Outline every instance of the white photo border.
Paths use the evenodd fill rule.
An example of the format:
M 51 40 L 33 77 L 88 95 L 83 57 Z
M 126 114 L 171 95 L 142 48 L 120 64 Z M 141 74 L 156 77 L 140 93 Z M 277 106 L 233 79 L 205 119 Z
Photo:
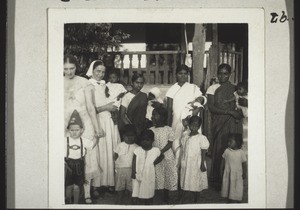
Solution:
M 63 208 L 67 209 L 80 208 L 89 209 L 110 208 L 142 208 L 139 206 L 134 206 L 102 205 L 98 204 L 88 205 L 64 205 L 64 166 L 63 162 L 64 152 L 64 128 L 63 69 L 64 23 L 139 23 L 143 22 L 152 23 L 248 23 L 248 51 L 249 57 L 248 61 L 249 99 L 249 105 L 248 138 L 250 142 L 248 146 L 248 204 L 195 204 L 168 206 L 163 205 L 155 206 L 143 206 L 143 208 L 212 208 L 250 208 L 255 207 L 266 208 L 266 181 L 265 118 L 265 47 L 264 10 L 261 8 L 207 8 L 185 9 L 83 9 L 76 8 L 60 9 L 49 8 L 48 13 L 48 103 L 48 134 L 49 152 L 48 156 L 49 160 L 49 208 Z

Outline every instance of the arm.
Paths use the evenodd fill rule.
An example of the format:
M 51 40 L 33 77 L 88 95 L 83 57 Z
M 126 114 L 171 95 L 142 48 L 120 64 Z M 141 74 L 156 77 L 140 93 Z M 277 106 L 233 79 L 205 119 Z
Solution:
M 115 162 L 118 158 L 119 157 L 117 153 L 114 153 L 113 159 L 114 159 Z
M 96 112 L 97 114 L 101 112 L 106 111 L 112 112 L 117 110 L 118 109 L 117 106 L 113 105 L 114 103 L 115 102 L 111 102 L 107 104 L 102 106 L 96 107 Z
M 214 105 L 214 96 L 210 94 L 208 96 L 208 107 L 211 112 L 215 114 L 231 115 L 232 116 L 237 119 L 239 119 L 243 118 L 242 112 L 241 114 L 239 111 L 232 110 L 230 111 L 224 110 L 219 108 Z
M 225 168 L 225 159 L 222 157 L 220 168 L 220 171 L 221 175 L 220 173 L 221 177 L 223 177 L 223 173 Z
M 132 179 L 136 179 L 136 155 L 134 154 L 132 162 L 132 173 L 131 177 Z
M 132 124 L 126 115 L 126 109 L 122 104 L 120 107 L 120 116 L 121 120 L 125 123 L 123 124 Z
M 238 100 L 238 104 L 241 106 L 246 107 L 248 107 L 248 100 L 246 98 L 240 97 Z
M 195 102 L 199 102 L 201 105 L 205 105 L 207 101 L 206 97 L 204 96 L 200 96 L 199 98 L 198 96 L 195 100 Z
M 85 89 L 86 104 L 87 110 L 88 112 L 92 122 L 96 135 L 99 137 L 103 136 L 103 132 L 102 131 L 99 127 L 96 116 L 96 112 L 95 107 L 93 101 L 93 95 L 94 93 L 92 89 L 88 87 L 86 88 Z
M 154 166 L 155 165 L 159 163 L 164 159 L 164 155 L 162 152 L 159 157 L 158 156 L 154 162 Z
M 166 145 L 161 151 L 161 153 L 164 153 L 172 147 L 172 141 L 168 141 Z
M 208 94 L 208 107 L 211 112 L 215 114 L 229 114 L 228 111 L 224 110 L 219 108 L 214 105 L 214 95 Z
M 167 98 L 167 116 L 168 114 L 167 119 L 167 125 L 172 126 L 172 120 L 173 104 L 173 99 L 168 97 Z
M 246 178 L 247 170 L 247 166 L 246 162 L 243 162 L 242 165 L 242 171 L 243 169 L 242 178 L 245 179 Z
M 204 172 L 207 170 L 204 163 L 205 163 L 206 159 L 206 155 L 207 149 L 201 149 L 201 164 L 200 169 L 203 173 Z

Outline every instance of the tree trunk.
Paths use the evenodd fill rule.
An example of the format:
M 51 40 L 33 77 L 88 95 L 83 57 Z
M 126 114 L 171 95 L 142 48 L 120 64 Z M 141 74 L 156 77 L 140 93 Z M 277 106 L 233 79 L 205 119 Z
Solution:
M 204 81 L 203 80 L 204 76 L 203 67 L 204 57 L 205 51 L 206 31 L 204 26 L 202 25 L 204 24 L 195 24 L 195 29 L 193 39 L 193 83 L 199 86 L 200 87 L 202 86 Z

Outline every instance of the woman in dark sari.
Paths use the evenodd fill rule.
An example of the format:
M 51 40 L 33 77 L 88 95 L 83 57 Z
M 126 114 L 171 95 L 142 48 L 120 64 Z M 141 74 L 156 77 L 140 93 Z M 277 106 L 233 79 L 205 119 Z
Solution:
M 212 182 L 212 186 L 216 188 L 216 189 L 220 189 L 222 181 L 222 176 L 220 168 L 221 165 L 222 155 L 227 147 L 227 135 L 230 133 L 242 133 L 242 120 L 243 114 L 235 109 L 235 101 L 227 102 L 226 101 L 234 96 L 233 94 L 236 89 L 234 85 L 230 83 L 229 78 L 231 74 L 231 67 L 227 64 L 221 64 L 218 68 L 217 76 L 219 81 L 220 82 L 209 87 L 206 93 L 208 101 L 208 107 L 212 115 L 212 149 L 212 161 L 210 173 L 210 181 Z
M 146 112 L 148 103 L 147 94 L 141 91 L 144 85 L 144 77 L 140 74 L 135 74 L 132 78 L 132 90 L 126 93 L 124 97 L 122 99 L 120 110 L 120 117 L 123 125 L 126 124 L 133 124 L 135 127 L 138 135 L 145 129 L 146 125 Z M 135 143 L 139 144 L 139 141 Z M 120 129 L 122 130 L 122 125 Z

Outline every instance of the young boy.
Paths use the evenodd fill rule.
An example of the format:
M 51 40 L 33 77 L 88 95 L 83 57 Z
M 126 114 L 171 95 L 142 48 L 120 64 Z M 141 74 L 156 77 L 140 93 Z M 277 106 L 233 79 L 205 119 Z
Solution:
M 69 134 L 65 139 L 66 152 L 65 157 L 65 174 L 66 200 L 66 204 L 71 202 L 71 198 L 73 194 L 73 203 L 77 205 L 79 200 L 80 188 L 83 186 L 85 179 L 84 163 L 85 149 L 91 150 L 96 143 L 96 141 L 92 141 L 81 137 L 83 130 L 83 123 L 76 109 L 72 114 L 67 127 Z
M 132 181 L 131 177 L 132 167 L 132 161 L 134 153 L 134 150 L 139 146 L 135 143 L 137 136 L 136 131 L 134 126 L 132 124 L 128 124 L 124 126 L 122 134 L 122 142 L 118 144 L 114 152 L 115 166 L 115 179 L 116 183 L 115 190 L 116 190 L 118 195 L 118 199 L 117 203 L 121 205 L 124 197 L 125 191 L 126 190 L 132 193 Z

